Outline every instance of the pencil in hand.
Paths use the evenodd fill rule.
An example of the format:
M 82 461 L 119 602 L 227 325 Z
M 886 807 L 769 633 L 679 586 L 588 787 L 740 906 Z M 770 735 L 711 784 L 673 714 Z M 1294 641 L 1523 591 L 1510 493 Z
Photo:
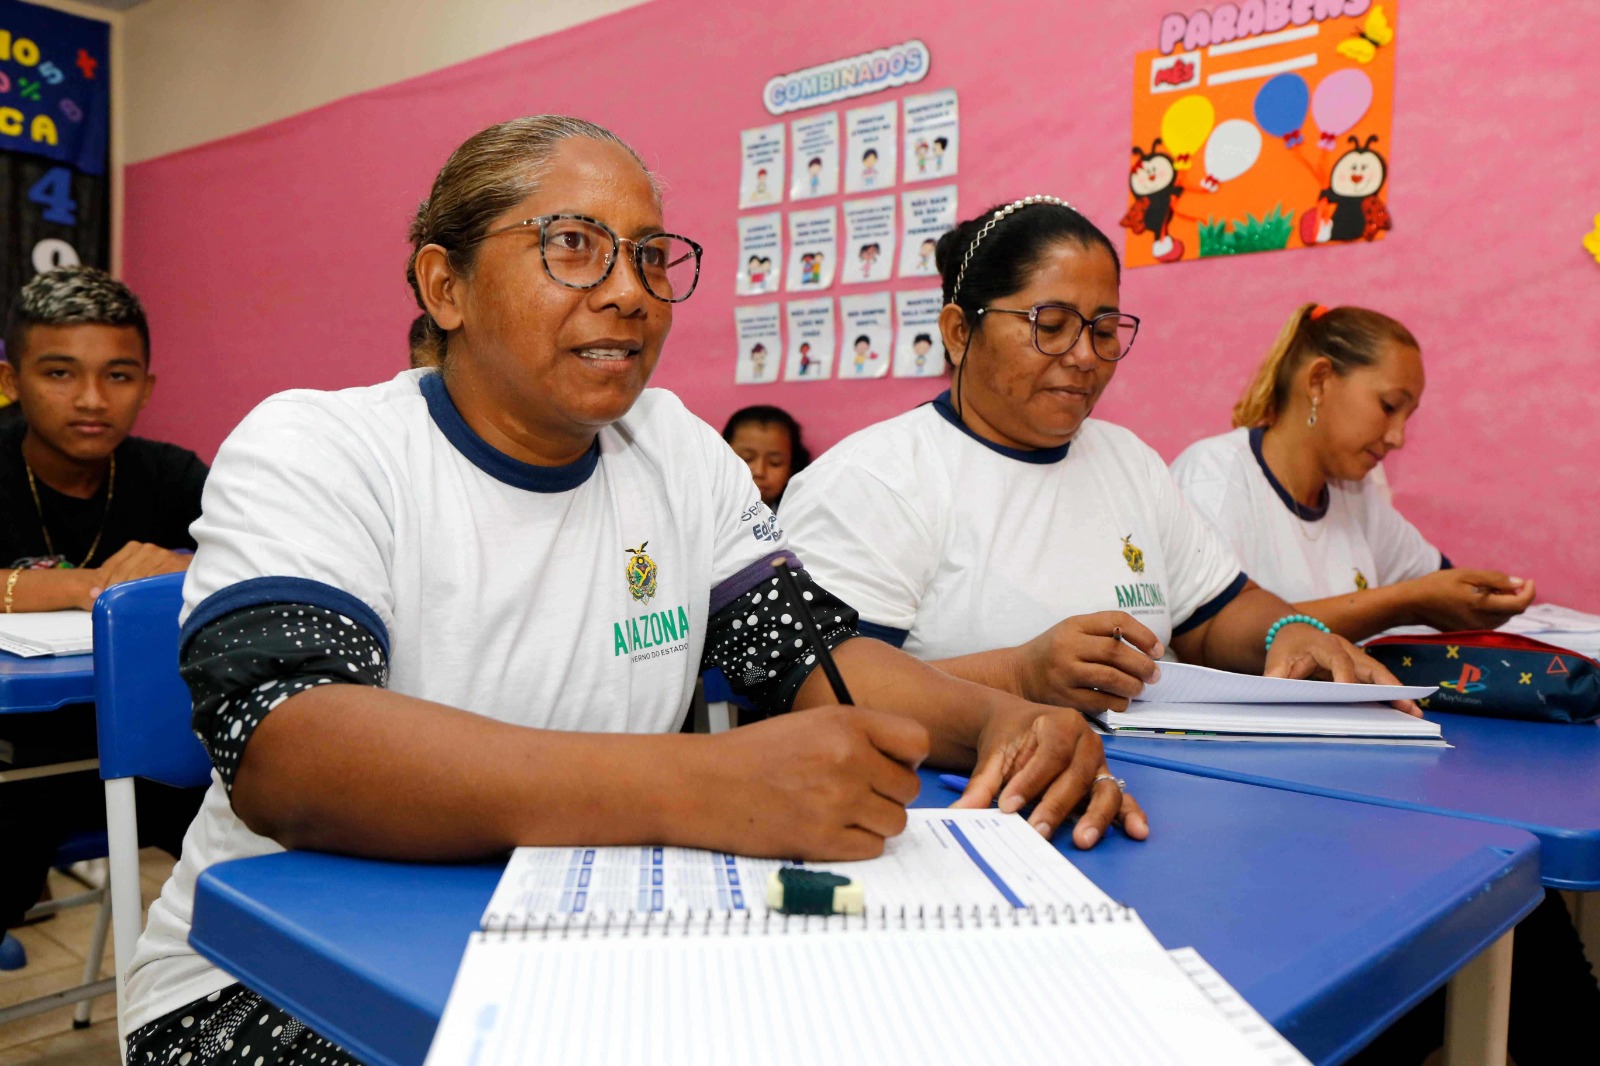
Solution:
M 839 704 L 853 706 L 854 702 L 834 659 L 824 642 L 786 558 L 781 556 L 772 562 L 776 577 L 788 598 L 795 606 L 803 627 Z

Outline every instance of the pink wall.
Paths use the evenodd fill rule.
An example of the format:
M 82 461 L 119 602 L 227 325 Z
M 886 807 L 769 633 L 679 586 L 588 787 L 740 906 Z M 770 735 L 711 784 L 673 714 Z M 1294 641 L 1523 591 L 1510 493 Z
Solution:
M 405 365 L 403 334 L 414 309 L 403 281 L 405 221 L 449 150 L 476 128 L 538 110 L 579 114 L 616 129 L 667 179 L 669 226 L 699 238 L 708 250 L 703 288 L 682 308 L 655 383 L 675 389 L 713 424 L 745 403 L 774 402 L 794 410 L 818 445 L 915 404 L 938 390 L 933 383 L 892 381 L 734 387 L 732 371 L 738 130 L 770 121 L 759 100 L 766 77 L 918 36 L 932 49 L 932 74 L 912 91 L 958 87 L 963 121 L 961 213 L 1034 191 L 1068 197 L 1111 233 L 1124 210 L 1132 54 L 1151 45 L 1172 0 L 1022 5 L 896 0 L 758 6 L 726 0 L 659 0 L 627 12 L 127 170 L 126 275 L 151 310 L 161 387 L 140 428 L 211 455 L 226 432 L 262 397 L 290 386 L 337 387 L 383 379 Z M 1460 564 L 1497 565 L 1539 580 L 1546 598 L 1600 611 L 1594 470 L 1600 450 L 1600 268 L 1578 245 L 1600 203 L 1594 172 L 1594 48 L 1600 19 L 1594 0 L 1550 0 L 1513 19 L 1496 5 L 1400 0 L 1390 236 L 1382 243 L 1131 270 L 1124 282 L 1123 307 L 1143 316 L 1146 328 L 1099 413 L 1133 427 L 1170 459 L 1191 440 L 1226 429 L 1230 402 L 1290 308 L 1303 300 L 1374 305 L 1404 320 L 1424 342 L 1431 386 L 1406 450 L 1388 464 L 1400 506 Z

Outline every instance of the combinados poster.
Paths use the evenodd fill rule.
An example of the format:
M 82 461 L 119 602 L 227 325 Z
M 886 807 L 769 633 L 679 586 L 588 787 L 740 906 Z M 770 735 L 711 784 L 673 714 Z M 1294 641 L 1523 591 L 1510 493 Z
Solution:
M 77 263 L 106 267 L 109 259 L 109 191 L 107 177 L 109 116 L 108 25 L 16 0 L 0 0 L 0 302 L 8 303 L 17 290 L 37 273 Z
M 1387 211 L 1397 0 L 1244 0 L 1186 14 L 1167 14 L 1157 26 L 1157 46 L 1137 56 L 1125 250 L 1126 263 L 1140 266 L 1225 255 L 1381 240 L 1394 223 Z

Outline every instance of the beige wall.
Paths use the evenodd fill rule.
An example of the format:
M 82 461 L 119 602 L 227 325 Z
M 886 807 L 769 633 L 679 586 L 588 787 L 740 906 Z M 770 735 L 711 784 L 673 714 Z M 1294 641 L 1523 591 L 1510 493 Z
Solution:
M 358 92 L 376 88 L 642 3 L 647 0 L 150 0 L 112 18 L 123 27 L 122 68 L 126 73 L 123 162 L 133 163 L 253 128 Z

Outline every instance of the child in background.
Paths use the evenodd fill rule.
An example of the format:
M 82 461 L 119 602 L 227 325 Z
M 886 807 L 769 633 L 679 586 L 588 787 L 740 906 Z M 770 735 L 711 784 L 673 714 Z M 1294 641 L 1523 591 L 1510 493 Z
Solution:
M 22 416 L 0 428 L 0 579 L 5 613 L 91 608 L 100 591 L 116 583 L 186 569 L 195 544 L 187 528 L 198 517 L 207 467 L 193 452 L 129 435 L 154 386 L 146 315 L 134 294 L 102 270 L 71 266 L 34 277 L 17 295 L 6 324 L 6 361 L 0 364 L 0 389 Z M 0 929 L 15 927 L 41 895 L 53 854 L 68 835 L 105 826 L 103 793 L 96 773 L 86 772 L 0 784 Z M 95 752 L 93 708 L 81 707 L 35 715 L 13 714 L 0 717 L 0 736 L 22 752 Z M 177 855 L 202 793 L 139 782 L 138 801 L 141 840 Z M 21 965 L 20 945 L 8 936 L 5 969 Z
M 764 504 L 775 511 L 791 477 L 809 465 L 810 454 L 803 442 L 799 424 L 786 410 L 770 405 L 744 407 L 733 414 L 723 429 L 722 436 L 749 467 Z

